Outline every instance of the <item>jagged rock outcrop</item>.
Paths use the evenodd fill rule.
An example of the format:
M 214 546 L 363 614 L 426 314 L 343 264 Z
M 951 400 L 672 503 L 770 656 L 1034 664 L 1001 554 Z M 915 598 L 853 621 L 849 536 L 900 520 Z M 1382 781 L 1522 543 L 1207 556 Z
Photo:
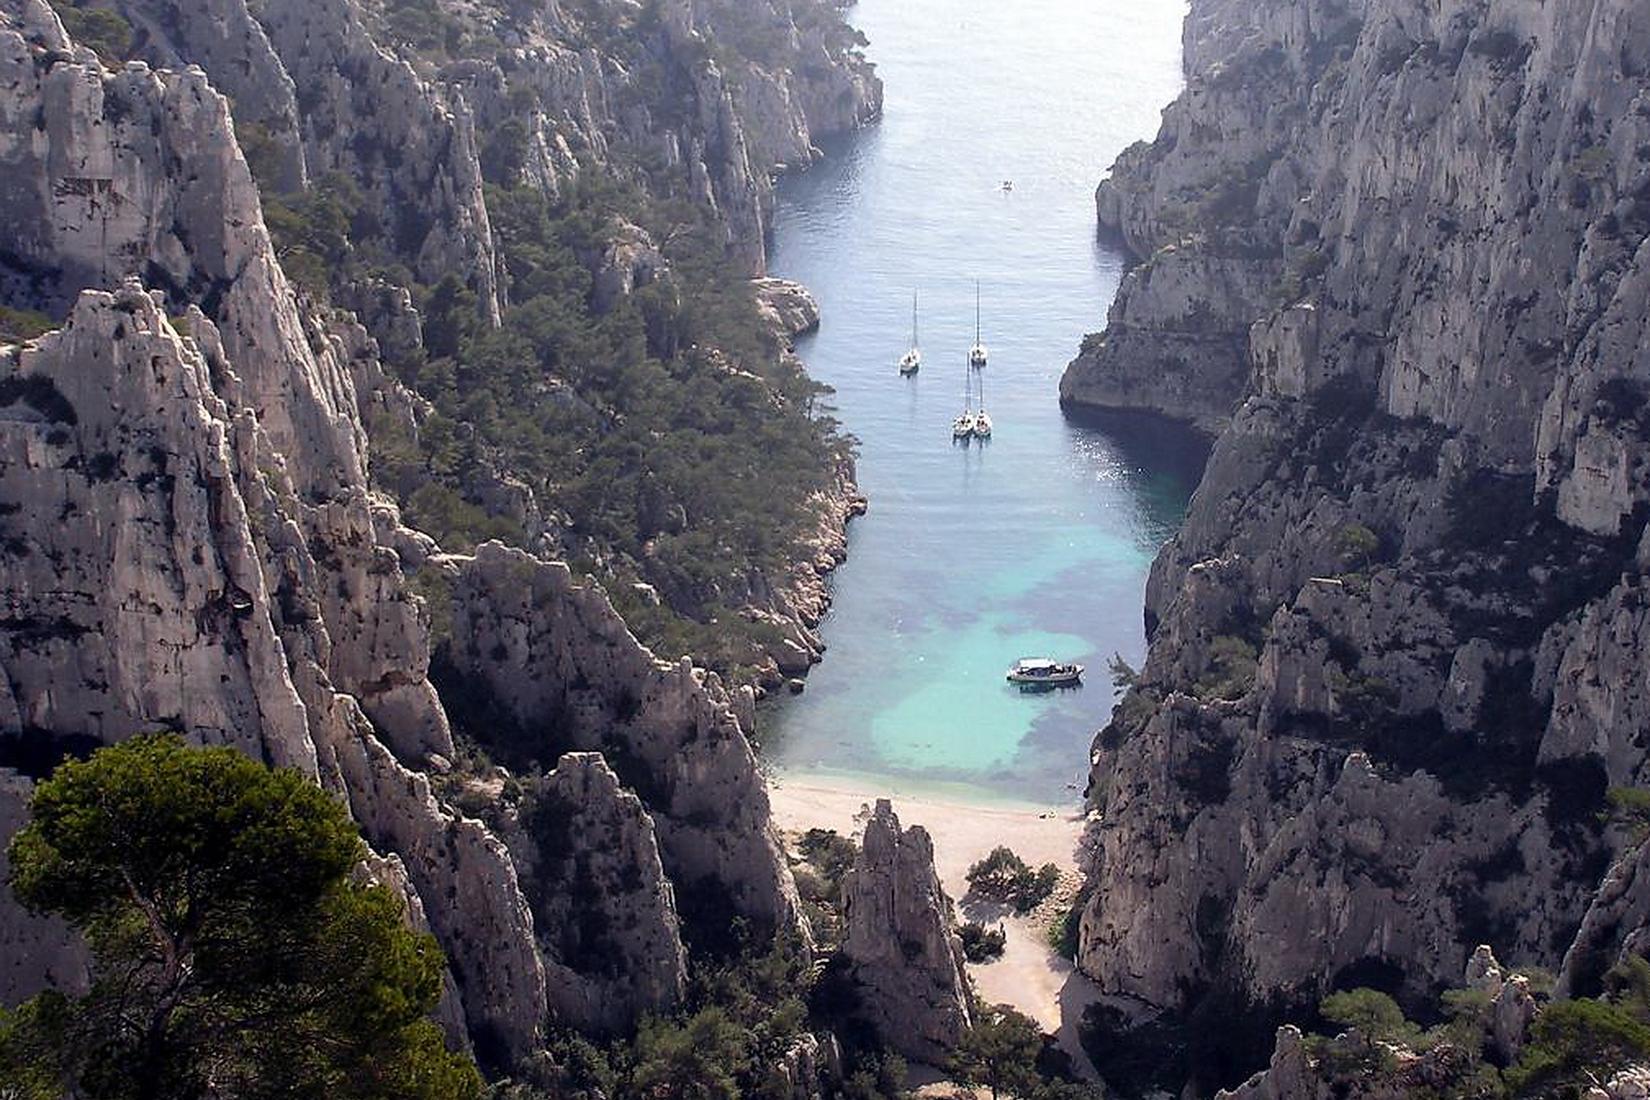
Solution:
M 765 320 L 773 330 L 791 339 L 815 330 L 820 326 L 821 316 L 818 304 L 806 287 L 794 281 L 770 277 L 754 280 L 757 304 Z
M 1370 1039 L 1353 1029 L 1312 1047 L 1294 1024 L 1279 1027 L 1269 1064 L 1240 1086 L 1217 1093 L 1218 1100 L 1346 1100 L 1404 1100 L 1409 1097 L 1444 1094 L 1473 1087 L 1486 1052 L 1502 1066 L 1514 1062 L 1538 1010 L 1525 976 L 1505 973 L 1487 946 L 1478 946 L 1465 972 L 1466 988 L 1486 997 L 1480 1049 L 1465 1049 L 1453 1039 L 1429 1044 L 1419 1052 L 1397 1042 Z
M 653 820 L 666 872 L 677 885 L 720 893 L 726 905 L 768 928 L 806 929 L 770 815 L 766 789 L 754 754 L 719 678 L 684 661 L 673 665 L 658 660 L 635 639 L 596 583 L 575 580 L 566 564 L 546 562 L 498 543 L 487 543 L 473 557 L 452 562 L 452 636 L 445 656 L 468 695 L 464 704 L 492 718 L 473 724 L 478 731 L 492 728 L 499 748 L 525 759 L 553 759 L 569 748 L 603 752 L 624 783 L 639 794 Z
M 340 694 L 325 673 L 332 644 L 316 583 L 342 583 L 312 556 L 294 516 L 295 494 L 277 475 L 278 458 L 249 408 L 233 406 L 219 394 L 236 390 L 232 369 L 176 333 L 150 292 L 131 284 L 116 293 L 85 291 L 64 329 L 3 355 L 8 416 L 1 418 L 0 490 L 8 550 L 0 578 L 4 602 L 4 708 L 0 712 L 0 752 L 41 772 L 62 756 L 146 730 L 175 730 L 198 742 L 235 745 L 256 758 L 306 772 L 346 800 L 372 845 L 400 856 L 430 924 L 446 945 L 470 1030 L 505 1058 L 532 1048 L 545 998 L 527 915 L 504 847 L 481 827 L 437 806 L 421 776 L 394 760 L 352 696 Z M 29 953 L 49 963 L 61 945 L 45 937 Z M 9 1001 L 30 990 L 27 976 L 1 993 Z M 24 929 L 42 937 L 52 930 L 37 923 Z
M 683 1000 L 687 981 L 686 962 L 672 886 L 664 874 L 652 818 L 598 753 L 567 753 L 534 787 L 519 829 L 505 833 L 519 866 L 524 867 L 523 887 L 534 912 L 534 927 L 546 965 L 551 1010 L 557 1020 L 587 1033 L 610 1034 L 630 1029 L 645 1015 L 666 1015 Z
M 971 1025 L 970 989 L 952 907 L 934 868 L 932 840 L 920 825 L 903 830 L 889 800 L 879 800 L 865 826 L 860 851 L 843 887 L 845 936 L 841 951 L 862 994 L 861 1011 L 883 1041 L 915 1060 L 943 1067 Z
M 1643 1100 L 1650 1095 L 1650 1066 L 1631 1066 L 1618 1071 L 1602 1084 L 1592 1087 L 1584 1094 L 1587 1100 Z
M 1116 375 L 1098 381 L 1079 363 L 1066 385 L 1099 387 L 1098 403 L 1148 408 L 1223 428 L 1183 529 L 1156 560 L 1147 591 L 1148 658 L 1139 681 L 1094 747 L 1094 896 L 1084 916 L 1079 964 L 1108 990 L 1175 1012 L 1225 996 L 1287 1016 L 1349 980 L 1424 1000 L 1460 974 L 1473 945 L 1487 941 L 1503 956 L 1555 968 L 1584 926 L 1591 943 L 1581 994 L 1628 940 L 1642 942 L 1632 865 L 1603 876 L 1629 838 L 1600 824 L 1606 788 L 1644 782 L 1644 572 L 1647 369 L 1641 340 L 1650 236 L 1649 148 L 1650 13 L 1625 0 L 1542 5 L 1511 0 L 1318 0 L 1305 4 L 1197 0 L 1187 26 L 1189 84 L 1154 143 L 1127 152 L 1099 194 L 1101 216 L 1145 262 L 1128 278 L 1107 333 L 1086 356 Z M 1183 332 L 1230 347 L 1225 357 L 1174 349 Z
M 1641 842 L 1615 862 L 1593 895 L 1581 925 L 1565 952 L 1555 992 L 1562 997 L 1583 995 L 1597 991 L 1606 972 L 1631 956 L 1650 957 L 1650 848 Z
M 208 12 L 183 11 L 178 0 L 120 0 L 116 7 L 143 31 L 142 54 L 156 65 L 196 64 L 236 101 L 244 135 L 274 150 L 277 188 L 339 172 L 364 191 L 380 223 L 371 234 L 430 284 L 451 272 L 465 279 L 495 322 L 508 294 L 508 274 L 499 270 L 482 183 L 489 167 L 498 183 L 521 179 L 554 194 L 578 176 L 582 157 L 615 166 L 641 149 L 659 158 L 664 186 L 703 206 L 725 224 L 729 248 L 757 272 L 762 269 L 774 170 L 806 165 L 819 156 L 816 137 L 860 126 L 880 112 L 881 86 L 844 26 L 832 19 L 803 18 L 787 4 L 671 1 L 652 12 L 616 7 L 582 9 L 481 4 L 473 10 L 443 11 L 446 46 L 418 43 L 374 6 L 339 0 L 250 6 L 243 0 L 211 0 Z M 727 72 L 706 44 L 711 37 L 736 44 L 737 72 Z M 460 45 L 472 36 L 495 41 L 489 49 L 470 51 Z M 680 103 L 659 103 L 661 86 Z
M 168 277 L 165 294 L 128 279 L 118 292 L 84 291 L 60 332 L 0 352 L 0 497 L 5 540 L 0 761 L 40 774 L 63 755 L 149 729 L 177 729 L 198 742 L 235 744 L 255 757 L 305 771 L 344 799 L 372 845 L 392 858 L 448 954 L 453 981 L 442 1019 L 466 1028 L 485 1064 L 504 1065 L 535 1047 L 549 1001 L 531 913 L 508 849 L 487 827 L 440 804 L 417 767 L 430 752 L 452 752 L 445 713 L 428 681 L 428 614 L 407 588 L 400 564 L 423 565 L 434 549 L 366 491 L 364 442 L 351 377 L 370 375 L 371 340 L 305 315 L 276 263 L 224 103 L 197 70 L 179 75 L 135 65 L 113 75 L 70 47 L 50 13 L 32 9 L 0 30 L 14 82 L 3 109 L 43 121 L 38 140 L 15 141 L 5 154 L 16 173 L 4 222 L 19 244 L 11 259 L 50 274 L 21 300 L 46 304 L 131 268 Z M 2 933 L 29 965 L 6 971 L 0 993 L 9 1003 L 52 981 L 73 988 L 78 958 L 61 925 L 23 915 L 7 900 Z M 95 269 L 85 233 L 82 179 L 108 207 L 118 270 Z M 765 801 L 743 806 L 766 826 Z

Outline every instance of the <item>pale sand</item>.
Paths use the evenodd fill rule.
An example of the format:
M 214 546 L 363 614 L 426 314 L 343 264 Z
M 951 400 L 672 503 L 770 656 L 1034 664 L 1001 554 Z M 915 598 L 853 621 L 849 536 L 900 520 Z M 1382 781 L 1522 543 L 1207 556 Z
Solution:
M 859 836 L 865 810 L 879 797 L 889 797 L 903 826 L 922 825 L 934 840 L 936 868 L 947 891 L 958 903 L 961 919 L 975 919 L 991 925 L 1002 924 L 1008 936 L 1004 955 L 991 963 L 968 965 L 979 994 L 987 1003 L 1006 1003 L 1036 1020 L 1045 1030 L 1057 1033 L 1062 1046 L 1086 1074 L 1094 1073 L 1077 1040 L 1076 1025 L 1085 1006 L 1098 998 L 1097 988 L 1047 945 L 1047 918 L 1012 916 L 999 907 L 964 902 L 967 869 L 998 845 L 1007 845 L 1034 867 L 1050 861 L 1068 873 L 1073 872 L 1084 820 L 1075 806 L 1046 807 L 977 803 L 929 791 L 902 789 L 897 782 L 883 779 L 784 773 L 770 776 L 770 796 L 775 822 L 788 834 L 818 827 Z

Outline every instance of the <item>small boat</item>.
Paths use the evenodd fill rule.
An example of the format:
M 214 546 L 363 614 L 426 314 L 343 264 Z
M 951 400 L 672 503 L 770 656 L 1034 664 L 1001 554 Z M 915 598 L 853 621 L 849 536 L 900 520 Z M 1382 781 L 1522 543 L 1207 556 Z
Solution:
M 993 426 L 992 421 L 985 408 L 983 392 L 984 382 L 984 376 L 982 372 L 979 376 L 979 405 L 974 418 L 974 436 L 984 442 L 991 438 Z
M 917 294 L 914 290 L 913 295 L 911 348 L 899 359 L 898 368 L 900 375 L 909 377 L 916 374 L 921 369 L 922 359 L 918 333 Z
M 953 420 L 953 440 L 968 440 L 978 433 L 978 421 L 973 409 L 972 370 L 965 370 L 965 409 Z
M 1026 658 L 1018 661 L 1008 672 L 1006 678 L 1010 682 L 1025 686 L 1039 687 L 1074 686 L 1080 683 L 1084 668 L 1081 664 L 1054 661 L 1049 658 Z
M 1012 180 L 1004 180 L 1001 185 L 1001 189 L 1005 192 L 1011 192 L 1014 186 Z
M 988 360 L 988 351 L 981 337 L 980 306 L 980 290 L 978 280 L 976 286 L 976 341 L 969 353 L 969 362 L 972 367 L 977 369 L 986 367 Z

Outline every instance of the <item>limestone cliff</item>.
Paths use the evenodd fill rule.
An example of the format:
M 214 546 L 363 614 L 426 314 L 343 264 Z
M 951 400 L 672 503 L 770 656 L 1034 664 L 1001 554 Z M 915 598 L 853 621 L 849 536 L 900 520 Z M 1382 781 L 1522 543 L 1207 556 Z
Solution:
M 862 994 L 861 1012 L 883 1041 L 912 1059 L 944 1067 L 970 1026 L 971 992 L 951 904 L 934 869 L 932 840 L 920 825 L 903 830 L 889 800 L 879 800 L 865 826 L 861 849 L 843 886 L 845 936 L 841 951 Z
M 337 329 L 363 325 L 380 349 L 344 365 L 366 391 L 355 398 L 384 455 L 417 448 L 432 409 L 400 384 L 444 352 L 425 347 L 415 296 L 454 276 L 473 292 L 484 323 L 499 325 L 517 288 L 533 286 L 529 261 L 511 272 L 495 209 L 519 206 L 523 191 L 554 198 L 615 179 L 654 200 L 684 202 L 699 210 L 736 264 L 761 272 L 775 174 L 817 159 L 819 136 L 864 125 L 880 111 L 881 85 L 861 51 L 864 42 L 827 3 L 674 1 L 656 5 L 444 4 L 428 9 L 395 0 L 321 0 L 261 5 L 239 0 L 117 0 L 108 7 L 135 29 L 130 54 L 157 68 L 191 66 L 232 99 L 235 131 L 262 189 L 272 225 L 287 227 L 282 260 L 308 291 L 355 310 L 355 320 L 328 319 L 325 337 L 308 322 L 312 343 L 340 340 Z M 753 625 L 721 667 L 753 667 L 765 689 L 807 670 L 824 648 L 814 629 L 824 610 L 823 575 L 843 557 L 841 526 L 860 508 L 850 463 L 817 472 L 804 490 L 807 518 L 782 564 L 747 564 L 689 584 L 679 567 L 568 532 L 587 516 L 565 515 L 551 479 L 522 473 L 533 462 L 494 453 L 495 441 L 468 442 L 462 483 L 451 487 L 465 504 L 521 532 L 513 539 L 543 557 L 584 557 L 602 563 L 604 579 L 650 584 L 672 612 L 703 627 L 723 608 Z M 594 282 L 587 307 L 599 316 L 647 285 L 664 301 L 675 294 L 668 262 L 644 229 L 617 217 L 585 260 Z M 88 170 L 66 186 L 112 188 L 108 204 L 91 192 L 78 205 L 54 198 L 62 224 L 127 218 L 132 189 Z M 99 234 L 76 233 L 77 263 L 61 280 L 67 289 L 143 270 L 132 262 L 105 260 Z M 567 404 L 597 422 L 608 416 L 559 377 L 554 386 Z M 386 483 L 383 462 L 374 483 L 408 501 L 429 475 Z M 56 241 L 23 255 L 23 276 L 34 278 Z M 176 235 L 201 230 L 184 210 Z M 789 329 L 792 318 L 769 312 L 777 329 Z M 483 434 L 468 421 L 443 430 Z M 387 705 L 409 706 L 404 686 Z
M 545 562 L 496 542 L 457 564 L 452 585 L 453 640 L 443 654 L 462 690 L 448 693 L 479 719 L 470 723 L 505 760 L 553 759 L 566 749 L 600 750 L 650 810 L 667 872 L 674 880 L 717 892 L 731 908 L 770 930 L 801 927 L 794 884 L 786 871 L 757 762 L 719 678 L 684 661 L 675 666 L 659 661 L 634 639 L 597 584 L 575 581 L 567 565 Z
M 1079 963 L 1109 991 L 1177 1012 L 1237 1003 L 1285 1015 L 1346 984 L 1372 984 L 1417 997 L 1454 980 L 1478 942 L 1511 959 L 1557 968 L 1585 920 L 1598 946 L 1571 967 L 1583 993 L 1642 919 L 1631 867 L 1604 874 L 1628 838 L 1599 824 L 1607 787 L 1643 783 L 1646 537 L 1646 296 L 1650 195 L 1650 13 L 1628 0 L 1541 4 L 1521 0 L 1195 2 L 1187 26 L 1188 86 L 1153 143 L 1127 152 L 1099 193 L 1101 216 L 1139 257 L 1106 330 L 1067 373 L 1068 399 L 1162 411 L 1223 429 L 1183 529 L 1157 558 L 1147 592 L 1149 659 L 1095 747 L 1090 797 L 1100 814 Z
M 654 825 L 638 797 L 627 789 L 599 753 L 567 753 L 531 793 L 520 827 L 506 834 L 524 874 L 524 889 L 534 908 L 535 931 L 546 961 L 551 1009 L 559 1020 L 590 1033 L 622 1032 L 643 1015 L 671 1010 L 683 1000 L 688 977 L 673 889 L 661 862 Z
M 437 934 L 451 969 L 440 1019 L 492 1069 L 533 1053 L 546 1021 L 618 1031 L 680 1002 L 686 975 L 677 906 L 744 914 L 806 937 L 748 739 L 749 693 L 731 696 L 711 674 L 653 660 L 593 584 L 574 584 L 567 568 L 495 546 L 459 560 L 401 524 L 397 507 L 371 490 L 365 413 L 416 417 L 417 403 L 389 377 L 378 341 L 347 313 L 317 307 L 287 281 L 227 102 L 201 68 L 155 68 L 136 60 L 113 72 L 70 40 L 44 0 L 0 4 L 0 157 L 8 184 L 0 205 L 4 302 L 53 314 L 55 329 L 0 353 L 0 842 L 20 825 L 29 785 L 61 759 L 145 730 L 169 729 L 304 772 L 346 802 L 376 854 L 369 870 L 409 895 L 409 918 Z M 466 173 L 448 156 L 463 147 L 464 116 L 407 65 L 384 54 L 337 64 L 339 80 L 374 83 L 384 126 L 418 127 L 418 137 L 380 135 L 426 172 L 417 194 L 386 177 L 383 208 L 420 204 L 418 251 L 485 284 L 489 245 Z M 231 77 L 268 130 L 289 133 L 283 51 L 364 43 L 367 23 L 345 5 L 268 5 L 254 25 L 228 0 L 186 27 L 174 7 L 132 5 L 133 24 L 175 59 L 251 58 Z M 475 779 L 455 772 L 449 708 L 430 681 L 432 607 L 487 644 L 463 651 L 464 668 L 543 727 L 535 758 L 544 771 L 569 747 L 601 749 L 508 785 L 534 794 L 530 829 L 508 797 L 458 798 Z M 25 914 L 0 891 L 0 1002 L 81 980 L 84 956 L 61 925 Z M 276 141 L 294 177 L 340 167 L 297 80 L 297 142 Z M 391 342 L 419 339 L 405 290 L 374 283 L 355 298 Z M 350 100 L 368 92 L 330 85 L 313 91 Z M 301 34 L 280 20 L 313 18 Z

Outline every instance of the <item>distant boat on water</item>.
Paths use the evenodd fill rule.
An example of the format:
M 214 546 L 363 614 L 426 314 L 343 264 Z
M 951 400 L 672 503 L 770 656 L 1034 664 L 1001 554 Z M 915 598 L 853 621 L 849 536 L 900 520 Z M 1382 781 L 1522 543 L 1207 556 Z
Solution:
M 981 335 L 980 285 L 977 279 L 976 284 L 976 339 L 969 353 L 969 362 L 971 367 L 978 369 L 986 367 L 988 360 L 988 348 L 984 345 Z
M 920 370 L 922 363 L 918 327 L 918 307 L 917 292 L 913 290 L 911 347 L 898 362 L 899 373 L 903 376 L 912 376 Z

